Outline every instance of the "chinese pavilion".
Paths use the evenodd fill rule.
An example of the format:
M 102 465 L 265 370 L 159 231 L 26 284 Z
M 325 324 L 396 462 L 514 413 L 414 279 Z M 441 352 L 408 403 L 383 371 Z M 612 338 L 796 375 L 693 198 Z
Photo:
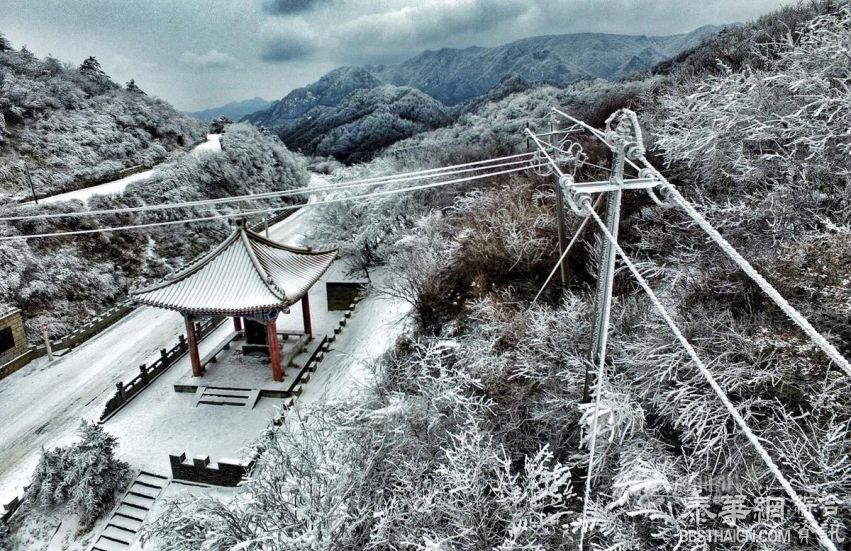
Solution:
M 300 301 L 302 306 L 304 332 L 310 337 L 312 332 L 308 291 L 327 270 L 336 257 L 337 249 L 318 250 L 287 246 L 268 239 L 247 229 L 241 220 L 236 229 L 217 247 L 165 281 L 130 293 L 131 298 L 138 303 L 180 312 L 185 318 L 188 346 L 193 376 L 200 377 L 203 373 L 198 346 L 198 337 L 194 321 L 199 317 L 233 317 L 235 331 L 243 331 L 243 317 L 246 321 L 246 338 L 252 332 L 257 340 L 257 331 L 250 329 L 265 326 L 265 332 L 260 331 L 260 340 L 267 345 L 274 381 L 282 381 L 283 375 L 276 320 L 280 313 L 289 313 L 289 307 Z

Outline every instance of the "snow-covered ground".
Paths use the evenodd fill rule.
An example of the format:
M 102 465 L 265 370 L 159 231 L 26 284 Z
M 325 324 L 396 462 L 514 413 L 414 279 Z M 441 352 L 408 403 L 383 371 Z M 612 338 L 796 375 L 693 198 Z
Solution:
M 411 309 L 411 305 L 403 301 L 382 296 L 373 293 L 359 303 L 348 324 L 332 345 L 331 349 L 312 376 L 310 382 L 304 386 L 304 393 L 297 399 L 302 405 L 306 405 L 342 399 L 365 384 L 370 376 L 370 365 L 394 345 L 395 341 L 408 329 L 408 315 Z M 371 277 L 379 284 L 385 274 L 378 270 Z
M 151 308 L 139 308 L 109 329 L 65 355 L 51 362 L 42 357 L 0 382 L 0 503 L 4 503 L 21 491 L 37 462 L 41 448 L 67 444 L 75 439 L 75 431 L 81 419 L 98 419 L 105 402 L 114 392 L 116 382 L 132 378 L 140 364 L 155 360 L 160 348 L 171 347 L 183 329 L 183 318 L 175 312 Z
M 106 183 L 52 196 L 39 199 L 39 204 L 46 204 L 75 199 L 85 202 L 91 197 L 95 195 L 105 195 L 117 193 L 123 191 L 129 184 L 146 179 L 152 175 L 159 168 L 155 167 L 150 169 Z M 206 141 L 198 145 L 192 150 L 192 154 L 199 155 L 221 150 L 220 134 L 208 134 Z

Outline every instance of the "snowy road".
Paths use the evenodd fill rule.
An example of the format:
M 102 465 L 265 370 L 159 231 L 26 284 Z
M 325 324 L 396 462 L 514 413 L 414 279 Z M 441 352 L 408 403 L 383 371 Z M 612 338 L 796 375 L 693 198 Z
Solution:
M 53 362 L 40 358 L 0 382 L 0 503 L 5 503 L 15 495 L 19 494 L 37 462 L 41 448 L 62 445 L 74 440 L 76 428 L 82 419 L 98 419 L 118 380 L 127 380 L 136 374 L 139 365 L 154 360 L 161 348 L 170 348 L 183 331 L 183 319 L 178 313 L 152 308 L 139 308 L 115 325 Z M 310 218 L 304 209 L 270 227 L 270 238 L 292 244 L 300 243 Z M 313 175 L 311 185 L 324 184 L 323 178 Z
M 39 204 L 46 204 L 75 199 L 85 202 L 91 197 L 95 195 L 106 195 L 121 192 L 130 184 L 150 177 L 159 168 L 156 167 L 116 180 L 102 184 L 52 196 L 39 199 Z M 192 151 L 192 155 L 201 155 L 209 152 L 220 151 L 221 149 L 220 134 L 208 134 L 206 141 L 195 147 Z

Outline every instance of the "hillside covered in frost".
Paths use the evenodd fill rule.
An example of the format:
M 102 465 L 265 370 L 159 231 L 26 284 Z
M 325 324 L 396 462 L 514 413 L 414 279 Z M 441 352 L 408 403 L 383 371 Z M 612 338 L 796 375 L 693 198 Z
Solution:
M 31 194 L 24 164 L 28 167 L 37 195 L 41 197 L 81 188 L 112 179 L 122 170 L 138 166 L 149 167 L 166 159 L 172 151 L 188 148 L 204 138 L 206 126 L 181 114 L 165 102 L 148 95 L 132 81 L 123 86 L 112 81 L 103 71 L 95 58 L 88 58 L 78 67 L 51 57 L 39 59 L 25 48 L 15 49 L 0 33 L 0 153 L 5 161 L 0 168 L 0 193 L 5 198 L 26 198 Z
M 570 286 L 550 285 L 536 303 L 531 303 L 557 258 L 552 178 L 516 174 L 463 190 L 431 190 L 324 209 L 315 239 L 340 243 L 353 270 L 369 273 L 380 266 L 394 277 L 376 290 L 411 302 L 417 329 L 376 365 L 374 381 L 356 400 L 286 414 L 284 427 L 266 434 L 256 472 L 233 500 L 185 498 L 172 502 L 146 535 L 162 549 L 353 549 L 484 550 L 577 549 L 584 507 L 589 549 L 707 549 L 690 535 L 733 526 L 740 531 L 781 530 L 789 539 L 778 543 L 715 542 L 710 549 L 815 549 L 818 544 L 792 502 L 626 270 L 617 270 L 605 384 L 591 387 L 591 401 L 583 399 L 601 237 L 589 226 L 569 255 Z M 343 173 L 344 178 L 447 165 L 523 150 L 521 127 L 548 128 L 550 106 L 557 106 L 599 127 L 618 107 L 634 108 L 643 125 L 652 162 L 847 358 L 851 353 L 851 210 L 849 148 L 851 65 L 838 53 L 851 50 L 851 5 L 827 0 L 785 9 L 726 32 L 642 79 L 529 89 L 486 104 L 449 126 L 413 137 L 411 154 L 387 154 Z M 731 401 L 836 545 L 851 530 L 851 382 L 679 209 L 661 209 L 643 195 L 626 192 L 619 239 Z M 607 165 L 608 153 L 589 136 L 581 140 L 592 163 Z M 596 426 L 597 448 L 586 502 L 590 432 Z M 607 172 L 586 164 L 576 179 L 606 179 Z M 766 515 L 760 506 L 780 500 L 786 507 Z M 568 235 L 577 231 L 582 219 L 568 216 Z

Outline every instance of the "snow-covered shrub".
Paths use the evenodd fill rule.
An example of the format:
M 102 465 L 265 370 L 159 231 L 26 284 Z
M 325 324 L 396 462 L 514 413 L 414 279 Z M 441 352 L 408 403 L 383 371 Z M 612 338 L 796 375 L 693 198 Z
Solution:
M 81 527 L 86 529 L 112 508 L 118 493 L 125 488 L 129 480 L 129 466 L 115 457 L 116 438 L 105 432 L 98 423 L 82 421 L 78 431 L 81 440 L 69 446 L 43 450 L 25 497 L 25 502 L 30 505 L 47 506 L 65 504 L 69 512 L 79 514 Z
M 763 69 L 746 68 L 740 72 L 727 71 L 718 76 L 709 76 L 699 83 L 696 91 L 682 91 L 662 97 L 661 125 L 657 130 L 658 146 L 664 150 L 668 159 L 686 164 L 704 181 L 710 182 L 731 176 L 745 192 L 755 189 L 763 190 L 781 182 L 802 193 L 813 184 L 812 179 L 823 173 L 846 177 L 851 174 L 851 138 L 847 135 L 851 122 L 851 94 L 847 91 L 851 80 L 851 67 L 846 56 L 836 54 L 851 49 L 851 7 L 845 6 L 835 13 L 813 20 L 794 40 L 771 45 L 771 52 L 759 52 L 766 59 Z
M 10 533 L 8 527 L 4 521 L 0 519 L 0 549 L 7 549 L 10 545 Z

